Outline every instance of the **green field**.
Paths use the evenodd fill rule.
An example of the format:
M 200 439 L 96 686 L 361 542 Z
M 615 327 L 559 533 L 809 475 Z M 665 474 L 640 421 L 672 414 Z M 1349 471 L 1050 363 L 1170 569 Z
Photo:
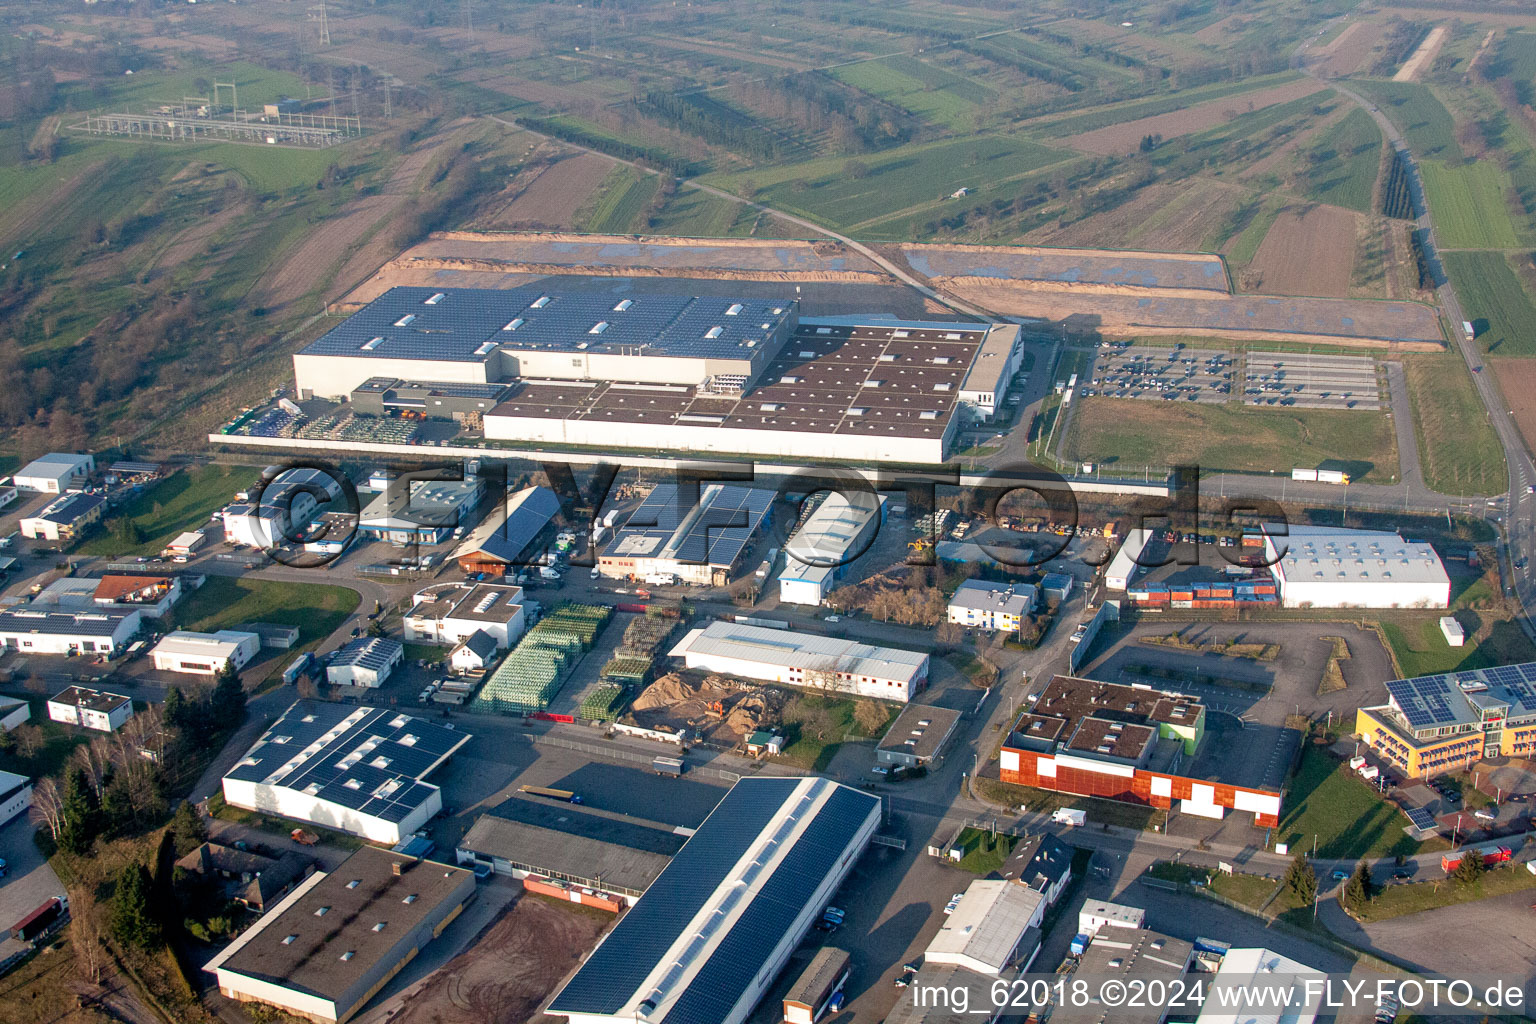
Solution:
M 1439 492 L 1449 494 L 1501 494 L 1508 486 L 1507 470 L 1501 446 L 1472 383 L 1464 362 L 1454 353 L 1437 354 L 1414 354 L 1403 360 L 1419 445 L 1421 466 L 1426 484 Z
M 1297 849 L 1311 850 L 1316 836 L 1316 856 L 1327 859 L 1379 857 L 1445 849 L 1450 845 L 1437 837 L 1422 844 L 1410 839 L 1403 831 L 1410 821 L 1394 804 L 1382 798 L 1342 762 L 1331 757 L 1324 748 L 1308 743 L 1303 751 L 1300 767 L 1292 780 L 1285 801 L 1285 813 L 1274 839 Z
M 1368 112 L 1357 108 L 1353 110 L 1321 137 L 1311 151 L 1306 182 L 1308 198 L 1362 212 L 1370 212 L 1376 178 L 1379 170 L 1382 136 L 1380 130 Z
M 1465 315 L 1473 322 L 1480 346 L 1492 355 L 1501 356 L 1536 355 L 1536 305 L 1517 277 L 1503 254 L 1494 252 L 1449 252 L 1442 254 L 1446 269 L 1456 289 Z
M 1225 98 L 1284 84 L 1299 77 L 1294 71 L 1250 78 L 1234 83 L 1225 83 L 1183 90 L 1174 94 L 1101 106 L 1089 111 L 1052 120 L 1033 128 L 1042 135 L 1057 138 L 1094 130 L 1116 124 L 1183 109 L 1196 103 Z
M 1383 631 L 1404 679 L 1458 670 L 1468 670 L 1536 660 L 1536 650 L 1518 626 L 1506 619 L 1496 621 L 1486 639 L 1473 645 L 1469 629 L 1469 646 L 1450 648 L 1438 626 L 1439 615 L 1421 617 L 1406 617 L 1381 623 Z
M 231 500 L 236 492 L 255 482 L 259 474 L 254 468 L 204 465 L 184 469 L 153 485 L 121 507 L 112 519 L 130 519 L 135 526 L 141 539 L 138 543 L 126 543 L 113 533 L 113 520 L 106 520 L 106 529 L 81 544 L 79 553 L 101 555 L 141 555 L 158 553 L 179 533 L 207 526 L 213 512 Z
M 1420 882 L 1390 885 L 1376 894 L 1359 915 L 1366 922 L 1379 921 L 1460 903 L 1471 902 L 1509 893 L 1524 891 L 1536 887 L 1536 877 L 1519 865 L 1510 864 L 1488 870 L 1470 887 L 1440 881 L 1438 868 L 1430 869 L 1430 878 Z
M 1377 102 L 1381 109 L 1401 130 L 1414 154 L 1420 160 L 1432 159 L 1459 161 L 1463 155 L 1455 137 L 1455 124 L 1450 114 L 1428 86 L 1421 83 L 1396 82 L 1375 80 L 1357 80 L 1352 86 Z
M 1436 160 L 1423 160 L 1420 165 L 1429 204 L 1435 224 L 1437 240 L 1446 248 L 1512 248 L 1520 243 L 1504 198 L 1512 186 L 1510 176 L 1491 162 L 1483 161 L 1452 167 Z
M 637 224 L 640 215 L 657 190 L 658 180 L 656 176 L 624 167 L 612 171 L 598 191 L 596 201 L 589 209 L 578 212 L 575 224 L 582 230 L 595 233 L 626 233 L 643 229 L 644 225 Z
M 962 130 L 970 129 L 977 106 L 997 98 L 993 91 L 970 79 L 956 75 L 907 55 L 900 55 L 872 61 L 865 61 L 836 68 L 830 73 L 838 80 L 918 115 L 931 122 Z
M 753 183 L 756 200 L 844 229 L 853 229 L 864 222 L 884 219 L 917 204 L 934 204 L 963 185 L 984 197 L 991 189 L 1005 190 L 1007 182 L 1071 156 L 1066 153 L 1011 137 L 984 135 L 967 139 L 908 146 L 851 161 L 842 157 L 822 158 L 755 170 L 749 173 L 709 176 L 705 181 L 743 195 L 745 182 Z M 850 163 L 863 164 L 866 174 L 850 173 Z
M 356 591 L 340 586 L 260 579 L 209 576 L 201 587 L 191 593 L 178 604 L 174 613 L 177 628 L 206 632 L 229 629 L 240 623 L 259 622 L 275 623 L 299 627 L 299 639 L 285 655 L 272 663 L 270 671 L 274 673 L 301 651 L 312 649 L 356 611 L 360 598 Z
M 1346 463 L 1352 479 L 1373 482 L 1395 481 L 1399 469 L 1391 421 L 1381 413 L 1308 409 L 1288 410 L 1094 396 L 1078 401 L 1065 451 L 1072 461 L 1099 463 L 1107 471 L 1135 472 L 1146 466 L 1197 465 L 1210 470 L 1270 472 L 1278 466 L 1313 465 L 1329 461 Z

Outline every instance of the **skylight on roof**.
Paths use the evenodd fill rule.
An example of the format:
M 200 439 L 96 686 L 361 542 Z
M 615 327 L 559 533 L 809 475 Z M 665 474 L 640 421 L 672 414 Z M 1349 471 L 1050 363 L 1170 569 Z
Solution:
M 719 326 L 713 326 L 704 334 L 705 338 L 714 339 L 721 337 L 723 333 L 723 327 Z
M 611 326 L 609 322 L 603 321 L 596 324 L 590 329 L 588 333 L 594 335 L 599 335 L 603 333 Z
M 508 322 L 502 329 L 504 331 L 515 331 L 526 322 L 526 318 L 518 317 Z
M 626 311 L 634 305 L 633 300 L 628 298 L 624 298 L 613 307 L 613 311 L 620 312 Z
M 551 297 L 547 295 L 543 295 L 530 304 L 530 308 L 537 309 L 545 308 L 551 300 Z
M 394 326 L 399 327 L 405 327 L 412 323 L 416 318 L 416 314 L 412 313 L 413 314 L 407 314 L 396 321 L 395 320 Z
M 733 303 L 726 311 L 726 315 L 733 316 L 739 315 L 744 310 L 744 306 L 739 303 Z
M 423 302 L 424 304 L 434 306 L 441 302 L 446 296 L 446 294 L 440 292 L 434 294 Z
M 383 336 L 377 336 L 360 346 L 362 351 L 372 351 L 378 347 L 385 339 Z

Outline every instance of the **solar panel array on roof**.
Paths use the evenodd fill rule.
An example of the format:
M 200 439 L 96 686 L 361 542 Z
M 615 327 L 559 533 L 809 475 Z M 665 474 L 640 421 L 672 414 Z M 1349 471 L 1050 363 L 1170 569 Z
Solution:
M 1389 681 L 1387 687 L 1393 701 L 1414 731 L 1455 724 L 1469 724 L 1481 720 L 1484 709 L 1507 706 L 1509 718 L 1519 718 L 1536 714 L 1536 662 L 1532 662 Z
M 384 670 L 398 655 L 397 651 L 403 653 L 403 645 L 398 641 L 385 637 L 369 637 L 365 636 L 352 639 L 337 651 L 330 663 L 330 667 L 356 666 L 374 671 Z
M 224 777 L 292 790 L 389 821 L 401 822 L 438 788 L 421 781 L 435 765 L 469 739 L 470 735 L 390 710 L 303 700 L 291 706 Z
M 1404 809 L 1414 828 L 1421 831 L 1428 831 L 1433 830 L 1438 826 L 1433 814 L 1425 808 L 1420 806 L 1414 806 Z
M 752 778 L 738 781 L 627 915 L 623 917 L 548 1007 L 555 1014 L 618 1014 L 632 1001 L 650 999 L 667 1008 L 661 1024 L 715 1024 L 731 1018 L 733 1009 L 768 966 L 774 951 L 827 876 L 843 866 L 852 841 L 879 806 L 877 797 L 821 779 Z M 646 984 L 701 911 L 713 901 L 718 906 L 660 980 Z M 759 857 L 738 873 L 737 865 L 755 848 Z M 791 841 L 790 833 L 803 823 L 804 831 Z M 734 916 L 724 935 L 716 931 Z
M 796 315 L 797 303 L 790 299 L 771 300 L 643 294 L 616 304 L 611 294 L 552 294 L 533 287 L 504 290 L 492 289 L 393 287 L 306 348 L 300 354 L 483 362 L 499 347 L 522 350 L 580 351 L 701 357 L 738 357 L 754 349 Z
M 620 557 L 667 557 L 686 564 L 731 566 L 760 527 L 774 500 L 775 491 L 725 484 L 708 485 L 699 491 L 697 504 L 686 501 L 676 484 L 660 484 L 636 507 L 607 550 Z

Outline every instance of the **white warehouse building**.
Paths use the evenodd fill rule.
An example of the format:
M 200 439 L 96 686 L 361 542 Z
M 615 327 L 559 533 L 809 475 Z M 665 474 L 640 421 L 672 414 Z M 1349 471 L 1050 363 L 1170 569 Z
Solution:
M 59 494 L 83 484 L 95 470 L 94 457 L 87 454 L 51 453 L 34 460 L 15 473 L 12 482 L 19 490 L 53 494 Z
M 850 559 L 857 556 L 883 520 L 885 506 L 883 498 L 874 492 L 850 489 L 848 493 L 832 492 L 819 504 L 785 545 L 785 565 L 779 576 L 779 600 L 785 603 L 817 606 L 821 605 Z
M 440 789 L 424 780 L 473 737 L 469 734 L 386 709 L 304 700 L 292 704 L 222 779 L 224 799 L 235 807 L 275 814 L 360 836 L 370 841 L 394 845 L 443 810 Z
M 239 671 L 259 653 L 261 642 L 259 635 L 252 632 L 225 630 L 209 633 L 176 630 L 163 637 L 151 652 L 156 670 L 211 676 L 220 673 L 228 665 Z
M 113 732 L 134 714 L 132 699 L 126 696 L 79 686 L 70 686 L 48 700 L 47 709 L 50 720 L 106 732 Z
M 929 656 L 925 653 L 874 646 L 840 638 L 717 621 L 706 627 L 691 629 L 669 654 L 683 659 L 687 667 L 814 690 L 906 702 L 928 684 Z
M 1450 605 L 1450 579 L 1433 547 L 1428 542 L 1411 542 L 1392 532 L 1303 526 L 1267 527 L 1265 533 L 1265 553 L 1271 564 L 1283 608 L 1409 608 L 1444 609 Z
M 143 621 L 138 610 L 128 612 L 44 611 L 24 607 L 16 610 L 0 612 L 0 647 L 36 654 L 99 654 L 112 655 L 118 653 L 139 630 Z

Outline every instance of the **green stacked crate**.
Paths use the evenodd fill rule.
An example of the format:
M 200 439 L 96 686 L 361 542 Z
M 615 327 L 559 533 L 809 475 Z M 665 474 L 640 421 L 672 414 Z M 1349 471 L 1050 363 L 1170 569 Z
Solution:
M 613 683 L 598 683 L 591 687 L 583 697 L 578 712 L 578 718 L 591 721 L 610 719 L 621 702 L 624 691 L 622 687 Z
M 631 656 L 620 652 L 604 666 L 601 672 L 601 678 L 639 688 L 647 682 L 652 665 L 652 658 Z
M 565 605 L 554 610 L 528 632 L 485 683 L 470 706 L 474 710 L 525 714 L 545 710 L 560 690 L 569 667 L 592 643 L 610 614 L 610 609 L 601 606 Z

